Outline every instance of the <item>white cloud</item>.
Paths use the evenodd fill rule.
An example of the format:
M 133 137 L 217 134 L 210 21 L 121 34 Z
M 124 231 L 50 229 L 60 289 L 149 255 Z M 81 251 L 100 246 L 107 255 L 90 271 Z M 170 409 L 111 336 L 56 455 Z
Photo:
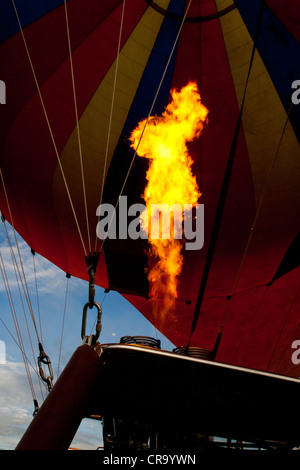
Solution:
M 75 448 L 82 450 L 95 450 L 99 447 L 103 446 L 102 431 L 102 425 L 100 421 L 89 419 L 83 419 L 81 424 L 76 433 L 70 447 Z
M 24 364 L 7 362 L 0 365 L 0 380 L 1 384 L 0 393 L 0 445 L 1 449 L 14 449 L 32 419 L 33 403 L 25 371 Z M 29 408 L 31 404 L 31 409 Z
M 0 340 L 5 339 L 6 344 L 1 340 L 0 359 L 0 449 L 14 449 L 18 443 L 33 418 L 34 405 L 32 395 L 24 365 L 20 361 L 22 357 L 18 348 L 7 333 L 2 323 L 0 323 Z M 59 346 L 67 280 L 64 272 L 38 254 L 34 256 L 36 272 L 36 279 L 34 270 L 33 257 L 29 246 L 18 236 L 18 244 L 25 273 L 29 292 L 37 324 L 39 323 L 37 313 L 36 285 L 37 281 L 43 331 L 43 344 L 50 357 L 55 375 L 57 358 Z M 18 318 L 26 352 L 33 363 L 38 355 L 37 344 L 30 317 L 27 312 L 28 325 L 32 333 L 35 359 L 33 359 L 23 313 L 11 250 L 5 233 L 1 229 L 0 236 L 0 250 Z M 69 284 L 68 308 L 66 317 L 65 336 L 69 341 L 63 345 L 61 364 L 61 369 L 68 360 L 72 352 L 81 342 L 80 331 L 81 309 L 80 290 L 84 282 L 74 278 Z M 101 423 L 88 424 L 83 422 L 75 437 L 76 446 L 84 449 L 95 448 L 101 443 Z M 14 337 L 17 338 L 8 303 L 3 279 L 0 272 L 0 285 L 1 317 Z M 35 392 L 40 407 L 47 395 L 45 384 L 41 382 L 43 397 L 38 382 L 36 372 L 30 367 Z M 7 225 L 11 243 L 15 246 L 13 230 Z M 18 251 L 14 246 L 15 257 L 22 273 Z M 22 285 L 19 281 L 23 302 L 27 311 L 27 307 Z M 93 432 L 91 427 L 95 426 L 100 431 Z
M 5 364 L 6 360 L 6 346 L 4 342 L 5 341 L 0 340 L 0 365 L 3 364 Z
M 36 279 L 39 293 L 48 293 L 52 292 L 60 286 L 61 280 L 65 277 L 65 273 L 41 256 L 35 255 L 34 259 L 29 247 L 23 240 L 18 242 L 19 252 L 15 246 L 13 248 L 13 255 L 11 249 L 7 244 L 3 243 L 1 247 L 1 254 L 6 274 L 11 291 L 18 289 L 18 283 L 17 279 L 23 278 L 23 270 L 24 268 L 25 278 L 30 292 L 34 292 L 36 287 L 35 280 Z M 3 292 L 5 290 L 5 286 L 4 282 L 0 282 L 0 288 Z M 22 291 L 22 283 L 19 279 L 19 285 Z M 34 271 L 34 260 L 35 261 L 36 275 Z
M 2 365 L 0 359 L 0 449 L 14 449 L 31 421 L 33 410 L 33 401 L 27 377 L 23 363 L 11 362 L 22 360 L 19 349 L 0 321 L 0 340 L 6 340 L 6 363 Z M 41 313 L 41 321 L 43 334 L 42 341 L 45 351 L 49 356 L 53 367 L 55 384 L 66 288 L 66 278 L 64 272 L 37 254 L 35 256 L 36 272 Z M 138 334 L 153 335 L 153 327 L 123 298 L 119 294 L 112 292 L 106 296 L 102 320 L 103 327 L 100 339 L 102 343 L 114 341 L 127 334 Z M 82 309 L 88 297 L 87 283 L 73 277 L 69 285 L 69 292 L 64 327 L 63 347 L 60 365 L 61 372 L 74 351 L 81 343 L 81 331 Z M 32 362 L 34 361 L 32 355 L 21 305 L 19 299 L 18 287 L 10 250 L 6 237 L 2 230 L 0 234 L 0 248 L 13 297 L 17 307 L 17 312 L 26 352 Z M 82 449 L 96 449 L 102 442 L 102 430 L 100 421 L 84 420 L 78 430 L 71 446 Z M 18 237 L 20 251 L 23 263 L 36 321 L 39 329 L 39 324 L 36 307 L 35 280 L 33 265 L 33 256 L 28 245 Z M 0 273 L 0 287 L 1 317 L 13 335 L 17 338 L 6 297 L 3 281 Z M 88 323 L 87 330 L 89 332 L 95 318 L 95 312 L 93 309 L 88 316 Z M 32 373 L 40 407 L 42 403 L 39 388 L 36 384 L 36 374 Z M 32 334 L 35 360 L 38 354 L 35 333 L 32 329 Z M 96 288 L 96 299 L 101 302 L 104 293 L 100 293 L 100 288 Z M 11 228 L 10 230 L 11 241 L 15 240 Z M 28 314 L 28 321 L 31 331 L 32 323 Z M 15 248 L 16 258 L 19 263 L 19 257 Z M 43 387 L 44 397 L 48 394 Z
M 9 450 L 14 450 L 33 418 L 33 400 L 24 366 L 22 363 L 6 362 L 6 365 L 0 365 L 0 381 L 1 385 L 0 390 L 0 449 Z M 102 444 L 102 433 L 101 422 L 85 419 L 81 424 L 70 447 L 75 447 L 84 450 L 95 449 Z M 33 372 L 33 377 L 36 387 L 36 380 Z M 43 402 L 39 402 L 40 407 Z M 46 397 L 46 393 L 44 393 L 44 398 Z
M 36 292 L 36 280 L 37 282 L 38 294 L 51 294 L 55 293 L 64 295 L 65 290 L 62 286 L 66 277 L 66 273 L 45 258 L 38 254 L 32 255 L 30 247 L 16 232 L 14 233 L 13 229 L 6 221 L 6 226 L 8 238 L 4 229 L 0 231 L 0 251 L 11 291 L 18 291 L 18 283 L 15 275 L 20 279 L 19 272 L 23 279 L 22 264 L 25 273 L 25 277 L 30 294 Z M 5 284 L 0 273 L 0 292 L 5 292 Z M 16 235 L 18 246 L 16 245 L 15 236 Z M 19 279 L 20 288 L 22 289 L 22 285 Z M 77 280 L 83 284 L 85 281 Z M 75 292 L 78 287 L 73 288 Z M 72 282 L 69 288 L 72 289 Z M 9 240 L 13 248 L 10 247 Z M 34 263 L 36 272 L 34 270 Z M 12 249 L 14 254 L 12 254 Z

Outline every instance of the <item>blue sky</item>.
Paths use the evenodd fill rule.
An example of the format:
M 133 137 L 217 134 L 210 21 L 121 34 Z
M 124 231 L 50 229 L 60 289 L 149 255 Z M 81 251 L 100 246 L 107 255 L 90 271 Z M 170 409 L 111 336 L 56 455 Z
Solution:
M 11 252 L 3 223 L 0 221 L 0 262 L 2 269 L 0 276 L 0 449 L 14 449 L 32 419 L 33 407 L 33 399 L 21 352 L 17 344 L 17 335 L 3 279 L 3 261 L 10 288 L 26 354 L 31 364 L 34 364 L 38 353 L 38 342 L 29 309 L 20 283 L 21 297 L 15 274 Z M 59 372 L 61 372 L 76 348 L 81 345 L 81 332 L 82 310 L 88 298 L 88 283 L 73 277 L 68 281 L 64 272 L 39 255 L 35 254 L 36 277 L 34 273 L 33 256 L 28 245 L 18 236 L 18 242 L 36 324 L 45 352 L 50 358 L 54 373 L 54 384 L 57 376 L 64 311 L 65 315 Z M 160 338 L 163 349 L 171 351 L 174 346 L 142 316 L 135 308 L 116 292 L 105 294 L 102 288 L 96 287 L 96 299 L 102 306 L 102 330 L 99 342 L 104 343 L 119 342 L 120 337 L 126 335 L 145 335 Z M 100 422 L 86 419 L 82 422 L 71 446 L 82 449 L 95 449 L 102 444 L 102 430 Z M 34 390 L 40 407 L 48 394 L 44 384 L 40 385 L 38 381 L 36 371 L 30 366 L 30 373 L 34 386 Z M 90 333 L 96 314 L 96 309 L 88 310 L 87 327 L 86 331 Z M 6 221 L 6 225 L 12 245 L 15 246 L 13 230 Z M 16 248 L 14 248 L 17 261 L 19 262 Z M 65 294 L 68 285 L 67 301 Z M 36 294 L 36 282 L 38 294 Z

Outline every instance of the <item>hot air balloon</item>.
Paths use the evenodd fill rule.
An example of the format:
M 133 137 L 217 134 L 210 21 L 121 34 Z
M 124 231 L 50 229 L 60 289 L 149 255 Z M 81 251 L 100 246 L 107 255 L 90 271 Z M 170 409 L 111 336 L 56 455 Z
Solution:
M 120 293 L 178 348 L 175 352 L 162 354 L 161 365 L 157 345 L 132 346 L 134 338 L 123 338 L 122 346 L 107 347 L 101 366 L 96 360 L 92 381 L 97 382 L 99 375 L 111 385 L 89 401 L 90 411 L 106 415 L 107 430 L 111 418 L 134 419 L 136 394 L 128 417 L 124 411 L 125 403 L 108 399 L 118 386 L 115 378 L 126 370 L 134 386 L 138 385 L 127 369 L 133 360 L 134 370 L 151 369 L 163 381 L 166 364 L 173 381 L 160 395 L 160 406 L 155 402 L 160 417 L 176 380 L 192 394 L 191 404 L 177 413 L 193 431 L 212 436 L 213 432 L 244 439 L 268 439 L 299 444 L 299 435 L 287 430 L 286 416 L 299 389 L 299 364 L 291 359 L 300 339 L 299 314 L 300 60 L 299 9 L 296 1 L 258 0 L 215 1 L 207 0 L 118 0 L 85 2 L 54 0 L 26 3 L 15 0 L 1 3 L 1 80 L 5 85 L 5 103 L 1 107 L 1 170 L 0 205 L 2 214 L 34 250 L 71 275 L 90 281 L 89 307 L 97 307 L 93 295 L 94 284 Z M 206 111 L 200 133 L 187 139 L 188 165 L 199 192 L 197 202 L 204 209 L 193 223 L 203 231 L 203 244 L 186 250 L 188 240 L 182 239 L 181 263 L 172 308 L 165 309 L 165 296 L 154 291 L 149 277 L 150 263 L 158 264 L 157 258 L 149 258 L 149 240 L 144 236 L 129 237 L 128 226 L 137 214 L 130 207 L 144 204 L 149 162 L 139 152 L 151 122 L 158 128 L 171 100 L 171 91 L 179 93 L 190 83 Z M 107 220 L 105 236 L 99 238 L 100 207 L 115 209 L 113 222 Z M 247 419 L 242 429 L 240 420 L 229 423 L 236 397 Z M 256 405 L 257 414 L 265 411 L 267 424 L 259 433 L 250 417 Z M 272 411 L 280 394 L 283 403 L 276 435 Z M 167 173 L 172 186 L 177 188 L 183 180 L 183 170 L 172 180 L 173 163 Z M 132 134 L 142 121 L 144 127 L 134 148 Z M 184 399 L 177 396 L 169 406 L 179 409 Z M 152 385 L 146 378 L 141 391 L 147 396 Z M 165 437 L 174 424 L 164 428 L 159 417 L 155 415 Z M 142 414 L 142 422 L 150 420 L 153 409 Z M 197 405 L 200 388 L 205 399 L 202 406 Z M 231 389 L 222 389 L 230 376 Z M 157 187 L 164 186 L 159 172 Z M 277 389 L 273 402 L 268 393 Z M 126 397 L 126 385 L 119 388 Z M 82 395 L 90 395 L 83 385 Z M 192 113 L 189 107 L 184 122 Z M 271 400 L 266 411 L 266 396 Z M 266 391 L 262 396 L 253 389 Z M 53 388 L 49 395 L 56 399 Z

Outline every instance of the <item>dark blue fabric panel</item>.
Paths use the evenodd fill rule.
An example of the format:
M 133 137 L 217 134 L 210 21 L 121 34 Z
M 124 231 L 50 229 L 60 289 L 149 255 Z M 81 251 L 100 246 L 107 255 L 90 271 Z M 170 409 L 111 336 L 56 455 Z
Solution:
M 128 136 L 138 123 L 141 120 L 147 117 L 163 74 L 180 26 L 180 22 L 165 18 L 146 67 L 128 116 L 123 132 L 124 135 Z M 176 55 L 176 47 L 168 68 L 161 88 L 156 101 L 152 114 L 161 114 L 168 102 Z M 185 0 L 173 0 L 169 7 L 169 11 L 181 16 L 184 12 Z
M 300 80 L 300 45 L 294 37 L 265 4 L 263 11 L 261 29 L 258 37 L 257 46 L 258 51 L 267 69 L 285 109 L 288 113 L 291 105 L 291 97 L 293 91 L 291 87 L 293 81 Z M 253 39 L 254 39 L 256 31 L 261 0 L 236 0 L 235 3 Z M 290 120 L 299 142 L 300 142 L 300 105 L 293 105 L 290 116 Z
M 149 113 L 161 79 L 180 27 L 180 23 L 165 17 L 147 64 L 131 107 L 120 138 L 114 153 L 110 166 L 104 193 L 104 199 L 109 202 L 115 204 L 134 154 L 128 139 L 132 131 L 140 121 L 146 118 Z M 151 114 L 153 115 L 162 113 L 169 100 L 170 89 L 176 57 L 176 47 L 174 52 Z M 129 196 L 133 180 L 135 185 L 142 184 L 141 189 L 141 195 L 144 188 L 145 177 L 144 173 L 146 169 L 147 163 L 144 159 L 136 158 L 136 163 L 131 170 L 125 192 Z M 173 12 L 179 15 L 183 15 L 185 4 L 185 0 L 173 0 L 170 5 L 169 9 Z
M 134 154 L 134 150 L 130 148 L 129 137 L 132 131 L 142 119 L 147 118 L 173 46 L 180 27 L 180 22 L 165 18 L 146 66 L 139 86 L 111 162 L 104 189 L 103 202 L 109 202 L 115 206 Z M 146 256 L 147 244 L 145 240 L 115 240 L 107 238 L 104 247 L 107 263 L 107 269 L 110 288 L 121 291 L 124 284 L 124 275 L 127 280 L 126 287 L 127 291 L 146 297 L 148 293 L 148 282 L 145 276 L 148 261 Z M 131 168 L 127 182 L 122 194 L 127 196 L 128 206 L 137 202 L 143 202 L 142 195 L 144 191 L 148 166 L 148 161 L 137 156 Z M 176 47 L 162 85 L 151 114 L 161 114 L 168 103 L 176 55 Z M 186 0 L 172 0 L 169 10 L 179 15 L 183 15 Z M 140 194 L 140 200 L 135 198 Z M 123 253 L 127 254 L 124 258 Z
M 64 0 L 15 0 L 15 4 L 22 27 L 24 28 L 64 3 Z M 13 4 L 11 0 L 0 0 L 0 42 L 3 42 L 11 36 L 15 34 L 20 30 Z

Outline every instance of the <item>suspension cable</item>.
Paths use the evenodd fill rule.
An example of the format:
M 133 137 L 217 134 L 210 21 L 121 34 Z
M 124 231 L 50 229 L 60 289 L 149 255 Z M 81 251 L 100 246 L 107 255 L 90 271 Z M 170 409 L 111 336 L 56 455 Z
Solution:
M 104 187 L 106 171 L 108 157 L 108 153 L 110 140 L 112 121 L 114 107 L 115 97 L 117 78 L 119 63 L 120 50 L 121 46 L 121 41 L 123 28 L 124 16 L 126 0 L 123 0 L 121 19 L 119 34 L 117 53 L 115 69 L 113 86 L 111 106 L 110 113 L 108 129 L 108 133 L 107 137 L 105 154 L 103 174 L 102 177 L 102 184 L 101 188 L 100 201 L 99 205 L 101 205 L 103 196 Z M 94 251 L 97 252 L 97 246 L 98 240 L 97 235 L 95 241 L 95 246 Z M 98 221 L 99 223 L 100 216 L 98 216 Z
M 11 244 L 9 235 L 6 226 L 4 217 L 3 221 L 8 239 L 9 243 L 11 247 L 11 251 L 19 276 L 27 302 L 36 334 L 40 353 L 38 357 L 38 364 L 41 377 L 43 381 L 47 382 L 49 392 L 52 387 L 53 374 L 49 357 L 45 354 L 39 335 L 35 319 L 31 301 L 24 268 L 17 238 L 10 206 L 1 168 L 0 169 L 0 174 L 5 195 L 7 205 L 10 217 L 19 258 L 23 274 L 24 282 L 20 273 L 18 264 Z M 47 379 L 45 378 L 42 367 L 41 363 L 48 365 L 49 375 Z
M 67 280 L 66 286 L 65 297 L 64 306 L 62 323 L 61 332 L 60 344 L 59 353 L 58 363 L 57 370 L 57 377 L 59 376 L 59 372 L 61 356 L 62 347 L 64 328 L 66 312 L 67 301 L 68 295 L 69 281 L 71 277 L 67 272 L 66 276 Z
M 87 206 L 86 190 L 85 183 L 83 163 L 81 139 L 79 123 L 78 112 L 75 83 L 73 63 L 71 44 L 69 25 L 68 11 L 67 6 L 67 2 L 68 1 L 64 0 L 64 4 L 66 23 L 67 35 L 68 41 L 68 45 L 70 64 L 71 75 L 73 92 L 74 103 L 76 123 L 77 134 L 78 140 L 79 153 L 81 173 L 83 191 L 83 195 L 85 211 L 87 231 L 89 250 L 91 253 L 91 246 L 89 224 L 89 220 Z
M 37 282 L 37 278 L 36 267 L 35 258 L 36 252 L 31 248 L 32 257 L 33 261 L 33 265 L 35 281 L 35 285 L 37 301 L 38 314 L 39 318 L 40 336 L 42 341 L 43 341 L 42 330 L 41 317 L 39 300 L 38 287 Z
M 10 329 L 4 321 L 0 316 L 0 320 L 3 325 L 14 342 L 19 349 L 22 354 L 22 348 L 15 337 L 14 336 Z M 23 351 L 27 361 L 30 366 L 32 370 L 36 375 L 39 381 L 40 379 L 40 377 L 35 367 L 30 360 L 27 355 L 25 350 Z
M 28 364 L 28 360 L 26 355 L 23 341 L 15 308 L 13 300 L 6 271 L 1 249 L 0 250 L 0 267 L 3 280 L 10 308 L 18 339 L 19 343 L 19 347 L 21 352 L 28 381 L 32 396 L 35 409 L 34 413 L 36 412 L 38 405 L 36 394 L 34 388 L 32 379 Z
M 1 168 L 0 169 L 0 175 L 2 182 L 3 187 L 7 205 L 13 230 L 16 246 L 18 253 L 21 267 L 23 276 L 23 279 L 20 273 L 17 261 L 15 257 L 14 251 L 12 249 L 12 255 L 19 274 L 19 276 L 23 289 L 28 306 L 36 333 L 39 342 L 40 341 L 38 332 L 35 320 L 29 292 L 25 273 L 21 255 L 17 238 L 13 219 L 10 206 L 6 189 Z M 10 246 L 11 246 L 10 238 L 6 227 L 5 220 L 3 220 L 4 225 L 7 236 Z M 23 281 L 24 278 L 24 283 Z
M 148 114 L 138 142 L 134 154 L 132 158 L 126 175 L 115 206 L 112 216 L 108 225 L 107 233 L 109 231 L 110 227 L 115 215 L 117 208 L 119 204 L 120 198 L 124 190 L 126 184 L 133 165 L 139 148 L 139 146 L 143 137 L 154 107 L 159 93 L 166 74 L 173 55 L 179 39 L 182 28 L 185 22 L 185 19 L 188 13 L 192 0 L 189 0 L 189 2 L 183 17 L 176 37 L 164 70 L 160 81 L 158 86 L 151 106 Z M 102 241 L 99 253 L 102 251 L 105 241 L 107 237 Z
M 47 386 L 49 393 L 53 387 L 53 379 L 54 377 L 50 359 L 46 354 L 43 347 L 42 342 L 38 342 L 39 351 L 39 355 L 37 361 L 39 371 L 39 375 L 42 380 Z M 37 281 L 35 263 L 35 252 L 31 247 L 31 252 L 33 256 L 34 271 L 35 275 L 35 280 L 37 300 L 39 317 L 40 327 L 41 341 L 42 339 L 42 335 L 41 318 L 40 314 L 38 294 Z M 48 366 L 49 373 L 49 377 L 46 377 L 42 364 Z
M 76 213 L 67 182 L 66 178 L 59 155 L 56 143 L 54 137 L 52 129 L 47 112 L 35 71 L 23 29 L 14 0 L 11 1 L 13 5 L 23 41 L 33 76 L 42 107 L 44 115 L 50 135 L 61 173 L 66 190 L 78 232 L 85 255 L 87 255 L 87 251 L 86 249 L 81 231 Z
M 29 327 L 25 308 L 22 295 L 19 281 L 21 281 L 24 293 L 31 316 L 33 319 L 33 323 L 35 327 L 36 325 L 33 313 L 32 308 L 31 302 L 28 303 L 28 299 L 27 294 L 28 294 L 30 300 L 29 292 L 26 280 L 25 273 L 23 273 L 27 291 L 26 293 L 25 288 L 18 265 L 8 231 L 6 225 L 4 217 L 2 219 L 6 234 L 10 250 L 14 271 L 19 293 L 21 303 L 25 322 L 26 327 L 30 344 L 33 358 L 35 362 L 35 357 L 32 339 Z M 39 381 L 40 390 L 43 398 L 43 393 L 42 391 L 41 384 Z M 3 261 L 3 267 L 5 271 L 5 265 Z M 19 324 L 17 320 L 17 325 L 19 330 Z M 19 257 L 20 255 L 20 251 L 19 249 Z M 17 314 L 16 316 L 16 321 L 17 319 Z M 39 342 L 39 337 L 38 340 Z M 25 349 L 24 352 L 25 354 Z M 36 366 L 37 368 L 37 363 Z

